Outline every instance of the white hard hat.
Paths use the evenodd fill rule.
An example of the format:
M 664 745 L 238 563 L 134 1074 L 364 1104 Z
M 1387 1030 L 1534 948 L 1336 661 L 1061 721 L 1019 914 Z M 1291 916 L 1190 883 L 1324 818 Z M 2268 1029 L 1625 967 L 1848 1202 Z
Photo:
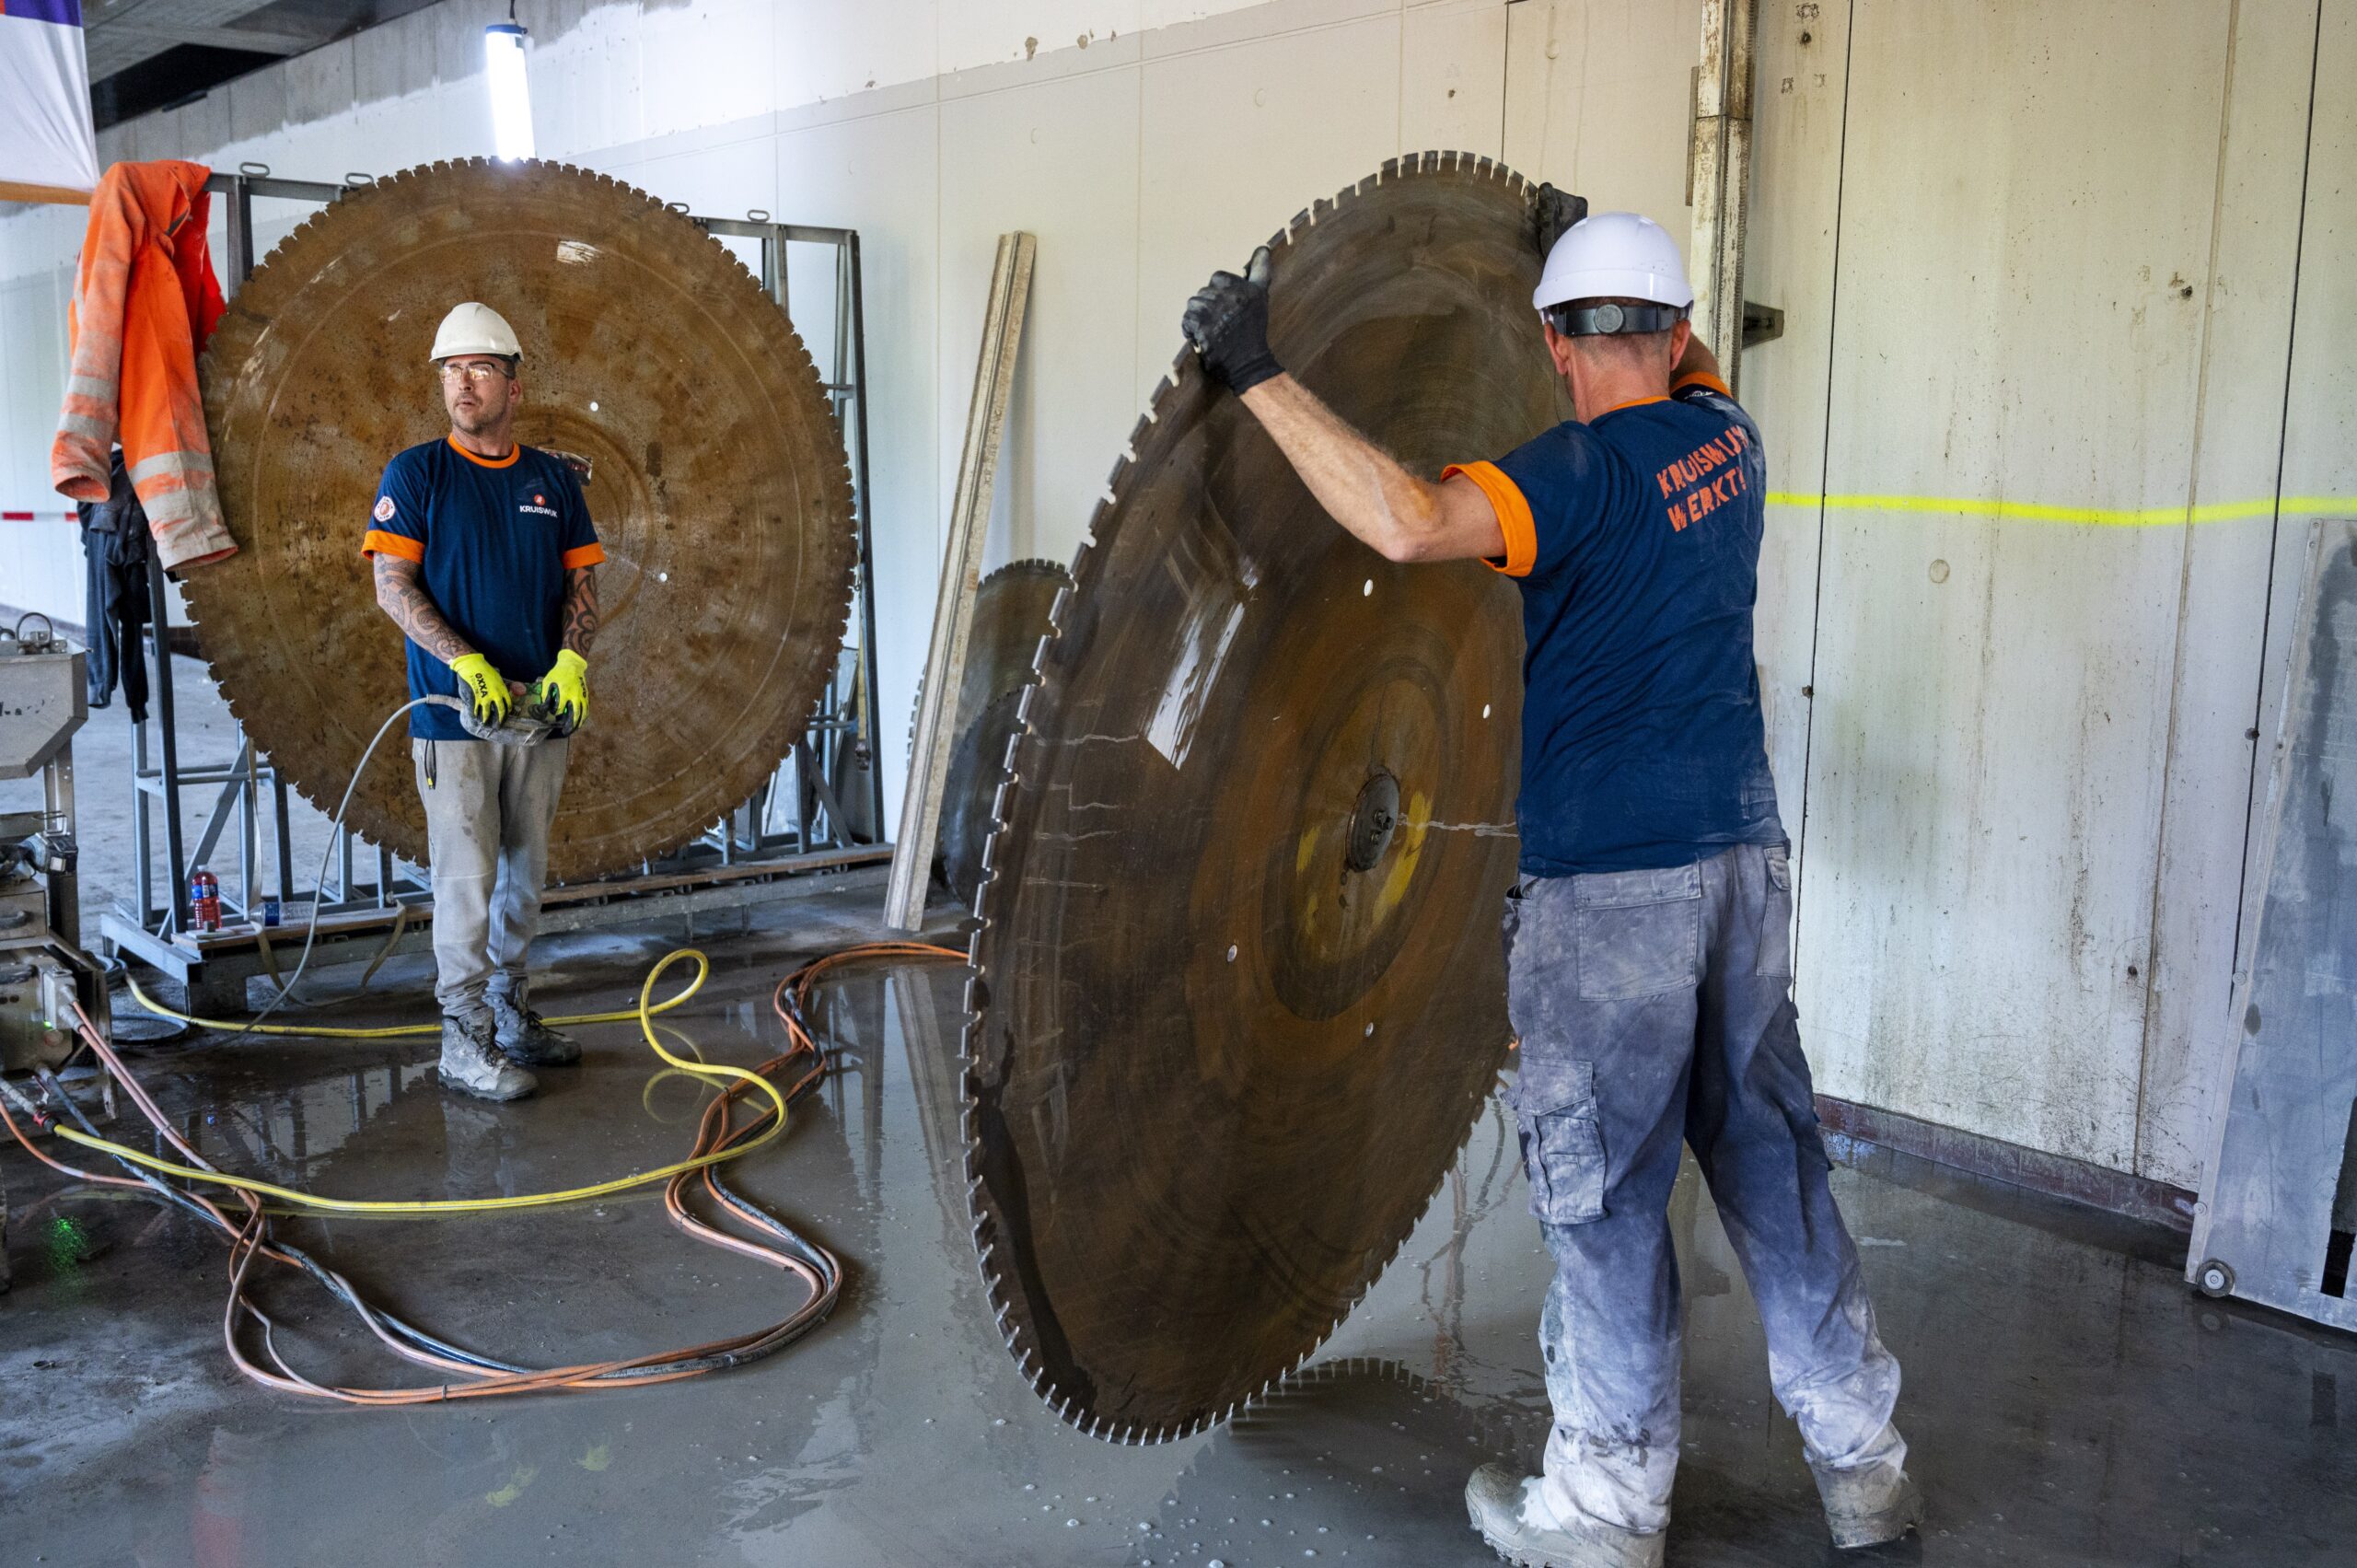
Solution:
M 1600 298 L 1636 298 L 1682 309 L 1691 306 L 1694 298 L 1676 241 L 1659 225 L 1638 214 L 1619 212 L 1590 215 L 1567 230 L 1554 242 L 1532 302 L 1540 310 L 1576 300 Z
M 481 354 L 519 358 L 521 350 L 514 331 L 504 318 L 487 306 L 475 302 L 463 302 L 450 310 L 438 326 L 430 357 L 435 363 L 458 355 Z

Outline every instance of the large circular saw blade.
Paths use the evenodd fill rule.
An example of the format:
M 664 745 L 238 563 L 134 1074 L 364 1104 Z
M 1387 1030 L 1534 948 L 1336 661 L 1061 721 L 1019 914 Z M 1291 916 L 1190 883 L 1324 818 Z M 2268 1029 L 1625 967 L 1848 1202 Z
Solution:
M 1183 354 L 1115 471 L 1012 741 L 972 952 L 966 1132 L 977 1245 L 1004 1332 L 1034 1387 L 1066 1420 L 1108 1439 L 1174 1438 L 1219 1419 L 1302 1362 L 1367 1289 L 1413 1226 L 1504 1061 L 1508 1041 L 1498 914 L 1514 870 L 1521 634 L 1515 591 L 1479 564 L 1393 566 L 1326 517 L 1251 416 Z M 1273 240 L 1272 344 L 1299 379 L 1419 472 L 1504 452 L 1571 414 L 1527 306 L 1539 269 L 1525 182 L 1485 158 L 1432 153 L 1399 162 L 1298 218 Z
M 477 160 L 417 168 L 345 193 L 290 236 L 244 285 L 209 346 L 202 374 L 221 499 L 240 553 L 188 576 L 188 595 L 217 679 L 245 729 L 308 799 L 332 808 L 381 718 L 405 696 L 401 637 L 377 609 L 359 545 L 382 469 L 395 452 L 448 431 L 428 353 L 438 319 L 460 300 L 487 302 L 512 322 L 525 348 L 518 439 L 587 461 L 587 500 L 608 556 L 598 579 L 603 624 L 591 661 L 592 723 L 575 738 L 550 854 L 551 877 L 575 880 L 623 869 L 691 838 L 752 793 L 800 734 L 842 641 L 856 551 L 843 447 L 808 351 L 744 265 L 688 219 L 623 182 L 566 166 Z M 425 858 L 424 820 L 406 766 L 379 759 L 354 789 L 347 820 L 360 834 L 415 861 Z

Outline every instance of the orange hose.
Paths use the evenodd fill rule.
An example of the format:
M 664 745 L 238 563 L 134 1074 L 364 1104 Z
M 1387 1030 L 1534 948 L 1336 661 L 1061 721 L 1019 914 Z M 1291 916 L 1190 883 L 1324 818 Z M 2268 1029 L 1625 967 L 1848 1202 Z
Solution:
M 807 1298 L 789 1317 L 766 1328 L 701 1345 L 619 1359 L 524 1371 L 499 1372 L 426 1350 L 392 1334 L 340 1274 L 334 1276 L 377 1339 L 406 1360 L 460 1378 L 433 1386 L 393 1388 L 331 1387 L 305 1378 L 285 1362 L 272 1339 L 273 1321 L 246 1294 L 248 1275 L 257 1257 L 302 1272 L 302 1262 L 269 1242 L 269 1225 L 258 1196 L 240 1191 L 247 1214 L 238 1224 L 206 1196 L 184 1192 L 229 1239 L 228 1292 L 222 1320 L 225 1348 L 242 1374 L 265 1388 L 360 1405 L 404 1405 L 547 1391 L 577 1391 L 644 1386 L 706 1375 L 726 1365 L 680 1366 L 672 1364 L 719 1357 L 750 1359 L 798 1335 L 832 1309 L 841 1291 L 842 1269 L 834 1255 L 811 1244 L 827 1263 L 825 1273 L 787 1249 L 728 1233 L 689 1209 L 684 1197 L 691 1174 L 700 1174 L 707 1191 L 729 1212 L 715 1165 L 674 1176 L 665 1187 L 665 1206 L 669 1222 L 692 1238 L 769 1264 L 800 1280 Z M 965 958 L 955 949 L 917 942 L 886 942 L 857 946 L 816 959 L 781 980 L 772 1003 L 788 1034 L 788 1049 L 752 1071 L 766 1079 L 807 1057 L 810 1063 L 783 1094 L 789 1103 L 820 1080 L 826 1072 L 825 1051 L 784 1005 L 786 988 L 793 985 L 797 1008 L 808 999 L 819 976 L 842 964 L 877 958 Z M 77 1017 L 77 1033 L 158 1132 L 195 1167 L 212 1168 L 186 1142 L 86 1017 Z M 740 1079 L 716 1098 L 701 1117 L 691 1157 L 723 1150 L 759 1130 L 776 1111 L 769 1109 L 741 1126 L 731 1126 L 735 1105 L 753 1086 Z M 146 1190 L 148 1182 L 84 1171 L 52 1159 L 31 1143 L 0 1103 L 0 1122 L 34 1158 L 77 1181 Z M 254 1318 L 274 1371 L 251 1360 L 239 1341 L 240 1316 Z

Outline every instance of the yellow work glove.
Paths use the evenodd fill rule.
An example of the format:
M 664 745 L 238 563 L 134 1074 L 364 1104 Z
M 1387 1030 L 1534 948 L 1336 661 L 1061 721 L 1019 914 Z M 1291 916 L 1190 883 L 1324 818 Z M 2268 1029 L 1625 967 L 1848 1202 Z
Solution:
M 483 655 L 470 652 L 449 661 L 449 668 L 458 678 L 477 722 L 488 727 L 495 727 L 505 722 L 513 702 L 506 682 Z
M 580 655 L 569 648 L 560 651 L 555 664 L 535 685 L 536 697 L 543 711 L 552 716 L 567 718 L 575 728 L 586 723 L 588 708 L 586 680 L 586 662 Z

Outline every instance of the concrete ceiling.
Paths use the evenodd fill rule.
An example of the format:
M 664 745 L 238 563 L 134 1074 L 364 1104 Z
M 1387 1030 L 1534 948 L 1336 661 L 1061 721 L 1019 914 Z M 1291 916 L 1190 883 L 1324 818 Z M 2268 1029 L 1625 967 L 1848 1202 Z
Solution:
M 287 55 L 296 54 L 429 5 L 433 0 L 85 0 L 82 7 L 95 115 L 100 127 L 202 95 L 215 86 Z

